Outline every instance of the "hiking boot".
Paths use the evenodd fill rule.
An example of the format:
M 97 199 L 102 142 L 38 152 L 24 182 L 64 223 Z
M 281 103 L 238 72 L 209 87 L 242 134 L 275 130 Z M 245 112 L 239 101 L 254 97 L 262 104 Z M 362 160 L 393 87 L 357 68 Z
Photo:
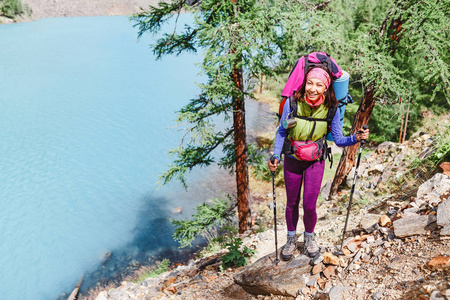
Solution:
M 305 254 L 312 258 L 316 257 L 320 252 L 320 249 L 315 239 L 314 235 L 308 235 L 304 234 L 304 238 L 305 244 L 304 249 L 305 247 Z
M 297 235 L 293 236 L 288 236 L 287 238 L 287 242 L 283 248 L 281 252 L 281 258 L 286 261 L 290 260 L 293 256 L 294 253 L 297 248 Z

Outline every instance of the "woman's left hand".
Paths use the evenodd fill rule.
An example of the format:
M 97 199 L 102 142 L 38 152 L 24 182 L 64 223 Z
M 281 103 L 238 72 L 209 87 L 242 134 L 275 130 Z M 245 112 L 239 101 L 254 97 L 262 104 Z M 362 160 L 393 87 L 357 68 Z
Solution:
M 355 136 L 356 140 L 359 142 L 362 140 L 367 140 L 369 136 L 370 131 L 368 130 L 370 129 L 364 129 L 362 128 L 358 131 L 361 133 L 357 133 Z

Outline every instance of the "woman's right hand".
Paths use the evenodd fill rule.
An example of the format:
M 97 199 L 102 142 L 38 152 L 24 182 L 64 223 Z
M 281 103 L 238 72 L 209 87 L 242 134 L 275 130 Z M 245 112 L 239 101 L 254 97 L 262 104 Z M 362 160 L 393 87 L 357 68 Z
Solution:
M 269 169 L 271 172 L 275 172 L 277 168 L 278 164 L 278 160 L 276 157 L 273 162 L 273 164 L 271 160 L 268 161 L 268 165 Z

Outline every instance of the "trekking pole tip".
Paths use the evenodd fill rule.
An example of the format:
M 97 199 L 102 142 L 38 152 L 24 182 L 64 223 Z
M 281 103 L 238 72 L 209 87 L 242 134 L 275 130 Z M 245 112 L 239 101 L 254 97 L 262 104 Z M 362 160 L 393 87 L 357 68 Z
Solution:
M 345 254 L 344 253 L 342 250 L 337 250 L 333 252 L 333 255 L 337 256 L 341 256 Z

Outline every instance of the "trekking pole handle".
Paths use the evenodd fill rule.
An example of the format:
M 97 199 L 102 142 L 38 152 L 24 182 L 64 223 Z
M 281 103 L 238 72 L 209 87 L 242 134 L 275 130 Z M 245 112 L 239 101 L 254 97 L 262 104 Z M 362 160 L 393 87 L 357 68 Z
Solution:
M 273 155 L 270 159 L 271 163 L 274 164 L 276 157 L 274 156 Z M 275 171 L 271 171 L 272 176 L 276 175 L 275 174 Z
M 367 143 L 366 142 L 366 140 L 362 139 L 361 139 L 360 143 L 363 144 Z M 363 126 L 364 131 L 366 129 L 368 129 L 368 125 L 366 124 L 364 125 Z M 362 132 L 362 131 L 358 131 L 357 134 L 363 133 Z

